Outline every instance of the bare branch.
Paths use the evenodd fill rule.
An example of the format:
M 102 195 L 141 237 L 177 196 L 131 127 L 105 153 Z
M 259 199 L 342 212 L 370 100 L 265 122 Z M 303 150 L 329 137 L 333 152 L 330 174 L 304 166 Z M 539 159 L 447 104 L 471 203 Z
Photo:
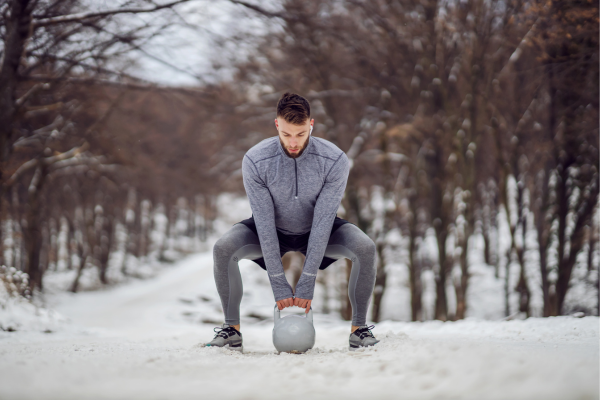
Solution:
M 174 87 L 163 85 L 154 84 L 150 82 L 146 82 L 140 79 L 137 80 L 144 83 L 115 81 L 105 79 L 87 78 L 71 77 L 65 76 L 57 77 L 43 76 L 31 76 L 24 79 L 34 81 L 41 81 L 45 82 L 52 81 L 54 82 L 61 81 L 78 84 L 94 85 L 115 87 L 127 89 L 144 90 L 158 90 L 177 91 L 192 94 L 202 94 L 206 92 L 196 88 Z
M 20 176 L 29 170 L 37 166 L 38 164 L 38 159 L 33 159 L 28 161 L 21 165 L 13 175 L 4 183 L 4 187 L 5 189 L 10 187 L 11 186 L 18 180 Z
M 308 98 L 313 99 L 319 99 L 331 97 L 352 97 L 361 95 L 366 92 L 367 88 L 362 89 L 349 90 L 337 89 L 333 89 L 323 90 L 318 92 L 310 90 L 307 96 Z
M 247 8 L 257 12 L 262 15 L 271 18 L 279 18 L 286 19 L 286 16 L 284 14 L 280 13 L 271 12 L 259 6 L 245 2 L 245 1 L 234 0 L 230 0 L 231 3 L 241 5 Z
M 107 10 L 103 11 L 73 14 L 54 17 L 49 18 L 35 19 L 31 22 L 34 28 L 45 26 L 54 25 L 63 23 L 78 22 L 93 18 L 103 17 L 121 14 L 132 14 L 151 13 L 159 10 L 173 7 L 173 6 L 191 1 L 192 0 L 178 0 L 172 2 L 150 8 L 127 8 Z

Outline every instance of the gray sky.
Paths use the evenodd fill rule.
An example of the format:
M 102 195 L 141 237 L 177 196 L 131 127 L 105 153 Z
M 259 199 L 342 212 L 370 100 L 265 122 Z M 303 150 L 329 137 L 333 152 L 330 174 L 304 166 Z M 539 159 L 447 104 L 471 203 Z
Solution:
M 215 45 L 216 40 L 229 38 L 234 35 L 266 32 L 266 21 L 254 12 L 224 0 L 199 0 L 177 6 L 176 13 L 166 12 L 162 18 L 168 18 L 171 26 L 161 35 L 143 46 L 144 51 L 136 54 L 137 64 L 129 69 L 129 73 L 144 79 L 162 84 L 181 85 L 192 85 L 200 83 L 194 76 L 201 76 L 207 80 L 214 80 L 219 74 L 227 76 L 227 70 L 216 73 L 213 68 L 213 61 L 220 60 L 224 62 L 232 56 L 243 58 L 244 49 L 240 44 L 229 41 L 225 47 Z M 166 61 L 171 67 L 153 58 L 153 57 Z M 261 2 L 261 6 L 268 6 L 267 2 Z

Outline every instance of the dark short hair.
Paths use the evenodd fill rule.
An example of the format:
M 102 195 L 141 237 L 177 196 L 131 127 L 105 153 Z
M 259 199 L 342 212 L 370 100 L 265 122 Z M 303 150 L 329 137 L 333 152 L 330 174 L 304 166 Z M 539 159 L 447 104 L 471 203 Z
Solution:
M 310 118 L 310 104 L 305 98 L 297 94 L 286 92 L 280 98 L 277 105 L 277 117 L 281 117 L 288 122 L 295 125 L 300 125 L 306 122 L 306 120 Z

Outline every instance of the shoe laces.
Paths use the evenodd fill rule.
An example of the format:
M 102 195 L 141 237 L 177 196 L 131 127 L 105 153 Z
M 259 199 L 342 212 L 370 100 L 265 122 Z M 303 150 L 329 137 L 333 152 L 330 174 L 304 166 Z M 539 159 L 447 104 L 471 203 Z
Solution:
M 358 329 L 354 331 L 354 335 L 355 333 L 361 340 L 365 338 L 366 337 L 370 337 L 375 338 L 371 330 L 375 328 L 375 324 L 370 326 L 366 326 Z
M 235 334 L 238 331 L 234 329 L 236 328 L 230 327 L 224 328 L 218 327 L 216 327 L 213 329 L 216 333 L 214 338 L 216 339 L 218 337 L 222 337 L 225 339 L 227 339 Z

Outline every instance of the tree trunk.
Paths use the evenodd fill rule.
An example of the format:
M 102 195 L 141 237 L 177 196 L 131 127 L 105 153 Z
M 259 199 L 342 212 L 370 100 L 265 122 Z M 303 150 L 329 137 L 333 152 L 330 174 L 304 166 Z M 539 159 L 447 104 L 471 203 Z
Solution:
M 109 284 L 106 274 L 107 273 L 111 250 L 113 244 L 114 238 L 114 217 L 110 215 L 105 218 L 105 228 L 101 236 L 100 245 L 101 250 L 99 260 L 99 277 L 100 281 L 104 284 Z
M 47 172 L 44 166 L 38 166 L 31 181 L 28 192 L 28 199 L 26 215 L 26 225 L 24 235 L 27 258 L 25 271 L 29 274 L 29 284 L 31 292 L 36 288 L 43 289 L 42 280 L 43 272 L 41 268 L 40 257 L 42 242 L 40 199 L 40 193 L 44 184 Z
M 549 241 L 549 226 L 547 220 L 547 214 L 549 206 L 549 183 L 550 169 L 548 161 L 543 170 L 537 175 L 535 187 L 535 194 L 536 201 L 532 203 L 533 205 L 538 248 L 540 272 L 542 284 L 543 306 L 543 317 L 551 316 L 550 283 L 548 277 L 549 272 L 548 268 L 547 253 Z
M 139 242 L 137 248 L 137 257 L 139 258 L 144 257 L 148 255 L 149 238 L 151 222 L 150 217 L 150 213 L 151 205 L 149 200 L 144 200 L 139 203 L 139 216 L 138 220 L 139 228 Z
M 16 111 L 16 89 L 18 81 L 18 71 L 24 51 L 26 42 L 30 34 L 31 18 L 32 8 L 30 0 L 10 0 L 7 10 L 5 10 L 6 18 L 2 63 L 0 71 L 0 182 L 3 182 L 2 171 L 10 150 L 12 133 L 14 125 L 14 119 Z M 0 192 L 0 199 L 4 194 Z M 0 191 L 3 190 L 0 184 Z
M 510 314 L 510 303 L 509 299 L 510 291 L 509 281 L 510 275 L 510 268 L 512 251 L 512 247 L 507 250 L 506 255 L 505 273 L 504 282 L 504 295 L 505 311 L 505 315 L 507 318 Z
M 447 233 L 445 229 L 436 229 L 436 233 L 438 252 L 439 268 L 435 277 L 436 289 L 435 314 L 435 319 L 446 321 L 448 316 L 447 300 L 446 291 L 446 287 L 448 264 L 449 263 L 446 256 L 446 251 L 445 247 L 446 243 L 446 237 Z
M 415 223 L 411 221 L 409 235 L 409 276 L 411 300 L 411 321 L 422 321 L 422 290 L 421 271 L 422 265 L 416 258 L 416 242 L 417 236 Z M 416 220 L 416 217 L 411 220 Z
M 517 213 L 517 224 L 520 224 L 521 228 L 521 246 L 515 245 L 516 253 L 520 268 L 519 280 L 515 289 L 520 294 L 519 305 L 519 311 L 525 313 L 528 318 L 530 315 L 530 300 L 531 294 L 527 280 L 525 258 L 525 254 L 527 250 L 526 242 L 526 238 L 528 227 L 527 219 L 528 207 L 525 206 L 524 191 L 525 185 L 524 178 L 522 175 L 517 185 L 517 204 L 518 208 Z
M 468 251 L 468 239 L 471 234 L 469 226 L 465 227 L 467 231 L 463 239 L 462 248 L 462 252 L 460 258 L 460 265 L 461 273 L 459 281 L 455 286 L 455 291 L 457 299 L 456 309 L 456 313 L 454 317 L 455 320 L 464 319 L 466 315 L 467 305 L 467 294 L 469 278 L 468 263 L 468 259 L 467 255 Z
M 30 0 L 11 0 L 4 11 L 5 15 L 5 27 L 3 47 L 2 62 L 0 69 L 0 225 L 4 219 L 4 179 L 3 173 L 12 143 L 12 134 L 14 127 L 14 120 L 16 112 L 16 89 L 18 81 L 18 69 L 24 52 L 26 41 L 30 34 L 32 6 Z M 30 277 L 29 283 L 31 287 L 41 285 L 41 277 L 37 275 L 38 271 L 33 271 L 36 281 Z M 0 246 L 3 242 L 3 232 L 0 228 Z M 2 262 L 3 254 L 0 254 L 0 262 Z
M 79 235 L 74 235 L 79 238 L 76 241 L 77 245 L 76 246 L 79 264 L 77 267 L 77 273 L 69 291 L 76 293 L 79 288 L 79 282 L 88 260 L 89 254 L 88 231 L 87 226 L 85 209 L 81 208 L 76 210 L 74 220 L 75 230 L 79 231 Z
M 137 203 L 135 189 L 129 187 L 127 201 L 125 209 L 125 225 L 124 223 L 125 232 L 124 239 L 125 241 L 123 259 L 121 269 L 123 275 L 129 275 L 128 266 L 128 255 L 137 255 L 137 249 L 138 245 L 135 225 L 136 218 L 139 218 L 135 211 Z

